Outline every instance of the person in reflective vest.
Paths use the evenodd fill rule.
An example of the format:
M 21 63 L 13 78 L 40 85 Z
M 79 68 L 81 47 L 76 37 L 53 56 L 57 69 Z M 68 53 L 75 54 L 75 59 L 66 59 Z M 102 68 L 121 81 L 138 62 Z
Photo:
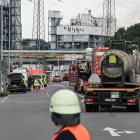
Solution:
M 53 96 L 52 95 L 50 106 L 50 112 L 52 113 L 51 116 L 52 120 L 59 129 L 59 131 L 55 134 L 51 140 L 91 140 L 90 136 L 86 128 L 80 124 L 80 114 L 81 110 L 80 108 L 79 101 L 75 93 L 72 91 L 65 89 L 57 91 Z
M 22 81 L 23 85 L 22 83 L 23 90 L 23 93 L 26 93 L 26 80 L 24 76 L 22 76 L 23 83 Z

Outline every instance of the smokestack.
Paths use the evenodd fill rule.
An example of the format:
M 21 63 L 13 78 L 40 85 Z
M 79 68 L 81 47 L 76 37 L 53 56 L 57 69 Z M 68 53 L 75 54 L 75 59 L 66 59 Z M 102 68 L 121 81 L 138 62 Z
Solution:
M 91 15 L 91 10 L 88 10 L 88 14 Z

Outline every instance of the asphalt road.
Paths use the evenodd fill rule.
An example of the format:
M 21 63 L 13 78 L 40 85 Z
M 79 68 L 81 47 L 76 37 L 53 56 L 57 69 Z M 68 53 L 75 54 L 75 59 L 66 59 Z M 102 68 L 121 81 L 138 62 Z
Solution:
M 25 94 L 22 93 L 14 94 L 4 98 L 0 97 L 0 140 L 50 140 L 54 134 L 58 129 L 51 120 L 51 114 L 49 111 L 50 100 L 52 95 L 57 91 L 61 89 L 66 88 L 72 90 L 74 89 L 68 86 L 68 82 L 62 82 L 60 83 L 52 83 L 46 87 L 44 91 L 40 91 L 28 92 Z M 85 112 L 84 104 L 83 100 L 82 95 L 78 95 L 82 111 L 81 116 L 81 123 L 86 127 L 90 134 L 92 140 L 132 140 L 130 139 L 136 140 L 140 140 L 140 113 L 127 113 L 125 107 L 114 107 L 111 109 L 100 109 L 98 113 L 92 113 L 94 112 L 89 113 Z M 109 127 L 110 133 L 108 130 L 102 131 L 107 127 Z M 136 132 L 130 134 L 126 131 Z M 111 130 L 111 128 L 115 129 L 117 130 Z

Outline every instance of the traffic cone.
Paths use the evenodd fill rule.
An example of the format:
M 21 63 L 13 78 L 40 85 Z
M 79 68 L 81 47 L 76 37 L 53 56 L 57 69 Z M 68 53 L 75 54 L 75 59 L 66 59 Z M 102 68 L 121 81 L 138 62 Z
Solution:
M 34 91 L 33 86 L 32 84 L 31 89 L 31 91 Z
M 43 90 L 42 85 L 40 86 L 40 90 Z
M 44 83 L 43 86 L 42 90 L 45 90 Z

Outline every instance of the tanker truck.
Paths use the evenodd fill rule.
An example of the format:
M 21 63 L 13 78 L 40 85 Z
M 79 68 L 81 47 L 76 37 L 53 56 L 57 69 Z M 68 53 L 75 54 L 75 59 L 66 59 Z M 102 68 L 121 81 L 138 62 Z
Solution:
M 110 44 L 109 50 L 103 54 L 101 58 L 100 59 L 99 63 L 101 74 L 102 75 L 98 75 L 94 73 L 90 73 L 92 74 L 88 80 L 88 84 L 90 84 L 90 87 L 86 89 L 85 98 L 85 108 L 87 112 L 97 112 L 99 111 L 99 107 L 102 108 L 111 108 L 113 105 L 118 106 L 126 106 L 128 112 L 139 112 L 140 108 L 140 74 L 139 76 L 140 68 L 140 59 L 138 53 L 138 46 L 132 44 L 127 42 L 128 41 L 112 41 Z

